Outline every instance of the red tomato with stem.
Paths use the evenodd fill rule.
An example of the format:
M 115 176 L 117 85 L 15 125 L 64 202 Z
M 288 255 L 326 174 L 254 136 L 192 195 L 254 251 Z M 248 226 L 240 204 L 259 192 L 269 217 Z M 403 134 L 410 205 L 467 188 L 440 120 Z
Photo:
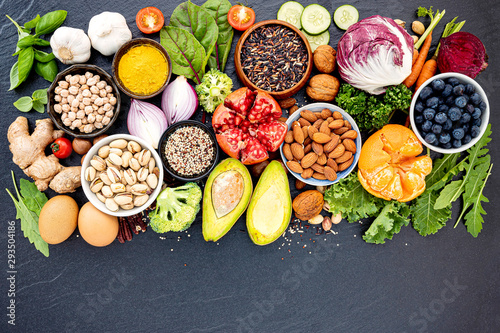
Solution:
M 62 159 L 66 158 L 70 156 L 72 152 L 72 145 L 70 141 L 66 138 L 58 138 L 50 145 L 50 149 L 51 147 L 53 153 L 57 158 Z
M 158 8 L 150 6 L 142 9 L 137 13 L 136 18 L 136 23 L 140 31 L 144 33 L 149 34 L 157 32 L 163 27 L 164 23 L 164 17 L 162 13 Z
M 228 21 L 231 26 L 235 29 L 240 31 L 244 31 L 254 24 L 255 20 L 255 13 L 252 8 L 241 5 L 235 5 L 230 8 L 228 15 Z

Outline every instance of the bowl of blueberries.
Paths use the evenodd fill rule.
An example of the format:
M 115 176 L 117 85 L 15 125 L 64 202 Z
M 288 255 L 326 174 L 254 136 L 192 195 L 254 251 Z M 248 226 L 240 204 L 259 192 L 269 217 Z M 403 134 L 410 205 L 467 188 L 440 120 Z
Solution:
M 476 81 L 463 74 L 450 72 L 436 75 L 428 80 L 416 91 L 410 107 L 410 119 L 413 130 L 421 142 L 430 149 L 443 154 L 448 154 L 461 152 L 473 146 L 483 135 L 489 122 L 490 111 L 487 97 L 484 91 Z

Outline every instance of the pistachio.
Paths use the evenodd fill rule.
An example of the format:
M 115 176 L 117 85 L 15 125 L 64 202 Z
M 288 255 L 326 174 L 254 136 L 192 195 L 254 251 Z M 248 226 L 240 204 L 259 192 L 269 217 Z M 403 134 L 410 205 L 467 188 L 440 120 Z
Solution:
M 124 176 L 125 171 L 122 169 L 120 170 L 121 178 L 121 183 L 125 185 L 127 185 L 128 184 Z
M 119 170 L 117 168 L 113 167 L 108 167 L 107 172 L 107 176 L 108 176 L 111 183 L 119 183 L 121 180 L 121 174 Z
M 104 159 L 108 157 L 110 151 L 110 147 L 107 145 L 100 147 L 98 151 L 98 156 L 99 156 Z
M 104 197 L 109 198 L 114 196 L 112 195 L 114 195 L 112 190 L 111 190 L 110 186 L 106 185 L 102 187 L 101 192 Z
M 130 169 L 128 169 L 124 171 L 124 178 L 129 185 L 134 185 L 137 181 L 136 173 L 132 170 Z
M 311 224 L 317 225 L 315 224 L 321 224 L 323 221 L 323 216 L 319 215 L 317 215 L 307 221 Z
M 110 154 L 108 156 L 107 160 L 110 160 L 113 165 L 120 166 L 122 165 L 122 158 L 118 155 L 115 153 L 110 152 Z
M 95 168 L 91 166 L 89 166 L 85 171 L 85 180 L 92 182 L 95 178 L 97 173 Z
M 149 162 L 151 157 L 151 153 L 148 149 L 144 149 L 140 152 L 138 160 L 141 165 L 144 166 L 148 165 Z
M 100 178 L 97 178 L 93 180 L 90 185 L 90 188 L 93 193 L 95 193 L 99 192 L 103 188 L 104 184 Z
M 322 228 L 326 231 L 327 231 L 331 230 L 332 224 L 331 219 L 327 216 L 325 217 L 324 218 L 322 222 Z
M 134 201 L 133 199 L 134 206 L 138 207 L 143 205 L 148 201 L 149 197 L 149 195 L 145 194 L 146 195 L 141 195 L 135 196 Z
M 129 162 L 129 163 L 130 169 L 131 167 L 134 171 L 138 171 L 141 167 L 140 163 L 139 162 L 136 158 L 132 157 Z
M 106 197 L 105 198 L 101 192 L 97 192 L 96 195 L 99 200 L 104 203 L 105 203 Z
M 115 212 L 119 210 L 119 206 L 118 205 L 114 200 L 113 198 L 108 198 L 105 200 L 105 204 L 106 208 L 113 212 Z
M 110 148 L 109 154 L 110 152 L 110 154 L 113 153 L 119 156 L 122 156 L 123 152 L 123 150 L 118 148 Z
M 337 224 L 341 222 L 342 218 L 342 214 L 340 213 L 339 213 L 335 215 L 332 215 L 331 221 L 333 224 Z
M 158 183 L 158 179 L 156 175 L 152 173 L 151 173 L 147 176 L 146 180 L 147 184 L 153 189 L 157 187 Z
M 134 208 L 134 204 L 132 202 L 127 204 L 121 205 L 120 204 L 120 208 L 124 209 L 125 210 L 129 210 L 133 208 Z
M 133 156 L 131 152 L 127 151 L 125 151 L 121 157 L 122 159 L 122 167 L 127 168 L 129 167 L 129 164 L 130 160 Z
M 90 159 L 90 163 L 97 171 L 101 171 L 105 170 L 106 166 L 106 164 L 103 159 L 99 156 L 93 156 L 91 160 Z
M 160 175 L 160 173 L 159 169 L 160 168 L 156 167 L 154 168 L 152 173 L 156 175 L 158 179 Z
M 110 188 L 113 193 L 120 193 L 125 192 L 126 188 L 122 183 L 114 183 L 110 185 Z
M 122 149 L 126 148 L 128 144 L 127 140 L 123 139 L 117 139 L 109 143 L 109 147 L 112 148 L 118 148 Z
M 149 161 L 148 166 L 149 173 L 153 173 L 154 167 L 155 169 L 156 163 L 154 157 L 151 157 Z
M 131 187 L 131 193 L 135 195 L 142 195 L 147 193 L 148 187 L 147 185 L 143 184 L 136 184 Z
M 109 186 L 112 183 L 107 175 L 107 174 L 104 170 L 99 176 L 99 177 L 105 184 Z
M 133 154 L 140 152 L 142 149 L 142 147 L 137 142 L 133 141 L 129 141 L 127 145 L 127 150 Z
M 141 167 L 137 173 L 137 179 L 142 182 L 142 181 L 146 181 L 147 177 L 149 173 L 148 169 L 144 167 Z
M 117 204 L 121 206 L 121 205 L 125 205 L 133 202 L 133 196 L 131 193 L 123 192 L 124 193 L 119 193 L 115 195 L 114 199 Z

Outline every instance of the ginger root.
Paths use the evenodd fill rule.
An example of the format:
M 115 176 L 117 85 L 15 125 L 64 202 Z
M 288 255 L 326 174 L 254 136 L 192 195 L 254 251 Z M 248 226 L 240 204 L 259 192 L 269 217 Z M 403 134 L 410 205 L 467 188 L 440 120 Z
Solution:
M 63 131 L 58 130 L 54 130 L 53 123 L 49 118 L 36 121 L 36 127 L 33 133 L 29 135 L 28 121 L 27 118 L 20 116 L 10 125 L 7 134 L 10 145 L 9 148 L 13 155 L 13 162 L 21 168 L 27 176 L 33 178 L 39 191 L 44 191 L 49 187 L 59 193 L 67 193 L 74 192 L 81 184 L 80 173 L 81 175 L 81 167 L 63 167 L 59 162 L 58 158 L 53 155 L 46 156 L 44 151 L 47 145 L 54 141 L 54 140 L 63 136 Z

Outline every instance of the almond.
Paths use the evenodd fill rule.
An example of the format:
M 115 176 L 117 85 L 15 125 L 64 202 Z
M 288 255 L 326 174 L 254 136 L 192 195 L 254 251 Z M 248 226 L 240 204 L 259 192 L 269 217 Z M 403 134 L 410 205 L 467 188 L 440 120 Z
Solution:
M 280 100 L 279 103 L 280 107 L 284 109 L 287 109 L 295 105 L 296 104 L 296 100 L 294 98 L 290 97 L 283 100 Z
M 352 152 L 353 154 L 356 153 L 356 146 L 355 142 L 351 139 L 344 139 L 342 142 L 345 147 L 346 150 Z
M 317 118 L 318 119 L 322 119 L 321 112 L 317 111 L 318 112 L 313 112 L 314 114 Z
M 325 175 L 321 173 L 316 172 L 314 173 L 313 173 L 312 177 L 319 180 L 326 180 L 326 179 Z
M 335 120 L 333 117 L 329 117 L 325 120 L 329 123 L 330 123 Z
M 311 127 L 312 127 L 312 125 L 308 125 L 303 127 L 302 128 L 303 134 L 305 139 L 308 138 L 308 128 Z
M 304 136 L 303 132 L 299 123 L 294 122 L 293 129 L 293 136 L 295 141 L 301 144 L 304 142 Z
M 302 167 L 298 162 L 294 161 L 289 161 L 286 163 L 288 168 L 293 172 L 301 174 L 303 172 L 303 168 Z
M 320 144 L 316 142 L 312 142 L 312 149 L 318 156 L 323 154 L 323 145 Z
M 339 135 L 333 134 L 331 136 L 331 141 L 330 141 L 324 145 L 324 152 L 327 154 L 334 150 L 338 144 L 340 139 Z
M 318 158 L 317 163 L 321 165 L 326 165 L 327 161 L 328 158 L 327 158 L 326 154 L 321 154 L 323 155 L 319 155 Z
M 319 131 L 319 129 L 321 126 L 321 125 L 324 121 L 323 119 L 319 119 L 313 123 L 313 126 L 317 128 Z
M 293 160 L 294 157 L 292 153 L 290 144 L 286 143 L 283 146 L 282 151 L 283 149 L 283 154 L 287 160 Z
M 318 157 L 318 155 L 317 154 L 313 152 L 310 152 L 306 154 L 301 161 L 301 164 L 302 168 L 306 169 L 310 167 L 317 161 Z
M 283 117 L 278 118 L 278 121 L 285 123 L 287 123 L 285 122 L 289 119 L 288 118 L 281 116 Z
M 349 160 L 338 165 L 338 172 L 346 170 L 353 163 L 354 157 L 353 155 Z
M 313 126 L 309 126 L 308 129 L 308 136 L 312 139 L 313 134 L 318 132 L 318 129 L 317 128 Z
M 320 173 L 324 173 L 324 168 L 326 167 L 322 167 L 324 166 L 317 164 L 319 163 L 316 163 L 312 165 L 311 168 L 313 170 L 316 172 Z
M 305 146 L 310 144 L 311 142 L 312 144 L 312 139 L 308 136 L 307 136 L 304 141 L 303 145 Z
M 338 144 L 334 150 L 329 153 L 328 157 L 332 159 L 335 159 L 343 155 L 345 151 L 345 148 L 343 144 Z
M 330 131 L 329 125 L 327 121 L 324 121 L 320 127 L 319 131 L 328 135 L 332 134 L 331 133 L 331 129 Z
M 348 151 L 345 151 L 341 156 L 335 159 L 335 162 L 339 165 L 345 162 L 350 159 L 353 155 L 352 152 Z
M 356 139 L 357 137 L 357 132 L 354 130 L 349 130 L 342 134 L 340 138 L 343 140 L 344 139 Z
M 324 133 L 319 132 L 314 134 L 312 139 L 316 142 L 322 144 L 326 143 L 330 141 L 331 141 L 331 136 Z
M 329 128 L 334 130 L 340 128 L 344 126 L 344 121 L 341 119 L 335 119 L 337 120 L 333 120 L 328 126 Z
M 291 159 L 296 158 L 297 160 L 301 160 L 304 156 L 305 155 L 304 150 L 301 144 L 297 143 L 293 143 L 290 147 L 290 151 L 293 157 Z M 290 160 L 290 158 L 286 158 L 288 159 Z M 286 155 L 284 156 L 286 157 Z
M 353 128 L 352 127 L 350 123 L 346 120 L 344 120 L 344 126 L 348 128 L 349 130 Z
M 301 177 L 305 179 L 311 178 L 314 172 L 315 171 L 311 168 L 307 168 L 302 172 Z
M 292 106 L 289 110 L 289 116 L 290 116 L 298 110 L 300 108 L 296 105 Z
M 296 179 L 295 183 L 295 187 L 298 191 L 299 190 L 303 189 L 306 185 L 307 184 L 302 181 L 298 179 Z
M 299 124 L 303 127 L 307 126 L 311 126 L 311 123 L 310 122 L 303 118 L 299 118 L 298 120 Z
M 347 127 L 343 126 L 343 127 L 333 130 L 334 133 L 338 135 L 342 135 L 343 134 L 349 130 Z
M 294 142 L 293 132 L 294 131 L 290 130 L 286 133 L 285 138 L 285 142 L 290 144 Z
M 343 118 L 342 114 L 338 111 L 334 111 L 332 115 L 334 119 L 343 119 Z
M 332 116 L 332 111 L 326 108 L 321 111 L 321 118 L 326 120 L 327 118 Z
M 312 144 L 310 143 L 306 145 L 305 145 L 304 149 L 304 153 L 306 154 L 310 152 L 311 152 L 312 148 Z
M 325 167 L 324 168 L 324 172 L 323 172 L 326 178 L 330 181 L 335 181 L 337 179 L 337 175 L 336 173 L 331 167 L 327 166 Z
M 328 158 L 327 162 L 327 166 L 329 166 L 331 168 L 336 172 L 338 171 L 338 166 L 334 159 Z
M 302 117 L 312 123 L 314 123 L 317 119 L 316 115 L 311 111 L 309 110 L 303 110 L 305 111 L 301 111 L 301 113 L 300 113 Z

